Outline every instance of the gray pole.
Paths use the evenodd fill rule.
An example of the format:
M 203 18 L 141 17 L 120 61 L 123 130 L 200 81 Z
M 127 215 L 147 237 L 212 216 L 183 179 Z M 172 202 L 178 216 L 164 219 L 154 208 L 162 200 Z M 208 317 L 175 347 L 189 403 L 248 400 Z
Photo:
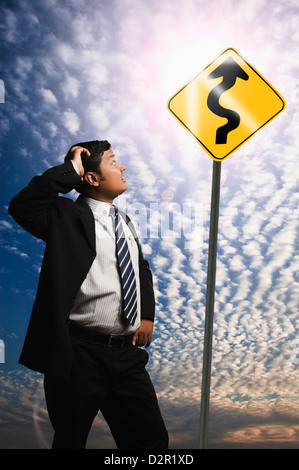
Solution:
M 211 367 L 212 357 L 213 323 L 214 311 L 214 302 L 216 269 L 217 247 L 218 227 L 220 192 L 221 168 L 221 161 L 213 161 L 212 193 L 211 198 L 210 226 L 209 241 L 208 267 L 207 280 L 206 304 L 205 319 L 204 346 L 203 359 L 202 382 L 200 421 L 199 449 L 206 449 L 208 445 L 208 426 L 209 412 L 210 390 Z

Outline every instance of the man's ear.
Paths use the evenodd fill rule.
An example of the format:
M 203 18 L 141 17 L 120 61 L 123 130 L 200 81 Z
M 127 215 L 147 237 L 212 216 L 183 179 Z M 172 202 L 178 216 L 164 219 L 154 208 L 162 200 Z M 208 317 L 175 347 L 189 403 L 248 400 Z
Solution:
M 100 175 L 94 172 L 88 172 L 84 175 L 84 179 L 92 186 L 99 186 L 100 180 Z

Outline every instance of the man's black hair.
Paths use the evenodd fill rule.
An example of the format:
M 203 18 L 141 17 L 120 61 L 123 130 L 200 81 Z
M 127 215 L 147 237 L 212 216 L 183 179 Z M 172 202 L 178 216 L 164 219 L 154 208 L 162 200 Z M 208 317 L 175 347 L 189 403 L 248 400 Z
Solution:
M 86 172 L 93 172 L 98 173 L 103 180 L 100 169 L 100 165 L 104 152 L 111 148 L 111 144 L 106 140 L 98 141 L 100 140 L 93 140 L 95 141 L 82 142 L 72 145 L 72 147 L 79 146 L 85 148 L 90 152 L 90 157 L 83 153 L 81 155 L 82 164 L 84 169 L 84 176 Z M 88 186 L 88 184 L 84 178 L 82 185 L 78 188 L 79 192 Z M 65 162 L 71 159 L 72 153 L 70 149 L 64 159 Z

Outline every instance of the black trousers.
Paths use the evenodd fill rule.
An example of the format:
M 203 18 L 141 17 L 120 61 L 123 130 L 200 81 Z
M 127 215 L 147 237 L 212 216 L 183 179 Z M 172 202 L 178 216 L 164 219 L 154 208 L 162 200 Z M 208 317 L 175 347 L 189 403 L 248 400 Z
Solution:
M 148 352 L 130 344 L 122 347 L 110 347 L 90 341 L 72 337 L 75 360 L 70 380 L 57 379 L 46 375 L 44 382 L 45 393 L 49 417 L 55 432 L 52 449 L 84 449 L 92 423 L 99 410 L 108 424 L 118 449 L 160 449 L 168 447 L 168 434 L 161 415 L 154 388 L 145 367 L 148 360 Z

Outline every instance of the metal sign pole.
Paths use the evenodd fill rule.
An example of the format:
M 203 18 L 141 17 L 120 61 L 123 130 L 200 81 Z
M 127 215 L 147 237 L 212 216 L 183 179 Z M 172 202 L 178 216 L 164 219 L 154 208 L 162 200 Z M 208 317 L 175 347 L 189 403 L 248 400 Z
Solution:
M 208 424 L 213 326 L 217 247 L 219 208 L 220 184 L 221 162 L 235 151 L 285 109 L 285 101 L 278 92 L 239 52 L 232 48 L 227 48 L 197 75 L 175 93 L 167 102 L 168 109 L 182 126 L 187 130 L 213 159 L 213 173 L 208 264 L 203 363 L 199 445 L 202 449 L 207 447 Z M 229 90 L 229 101 L 235 109 L 231 110 L 223 107 L 219 101 L 221 95 Z M 212 118 L 212 114 L 226 118 L 228 122 L 218 127 L 221 122 Z M 246 85 L 235 86 L 235 82 L 245 81 Z M 212 80 L 222 77 L 222 81 L 217 83 Z M 228 143 L 227 134 L 232 132 Z M 190 113 L 190 106 L 191 100 L 193 105 Z M 208 84 L 211 79 L 211 88 Z
M 216 271 L 217 246 L 219 211 L 220 192 L 221 170 L 221 161 L 213 161 L 212 193 L 211 198 L 210 226 L 207 283 L 205 320 L 204 345 L 203 359 L 202 382 L 200 421 L 199 449 L 206 449 L 208 442 L 208 424 L 209 412 L 210 390 L 211 367 L 212 357 L 213 323 L 214 311 L 214 300 Z

